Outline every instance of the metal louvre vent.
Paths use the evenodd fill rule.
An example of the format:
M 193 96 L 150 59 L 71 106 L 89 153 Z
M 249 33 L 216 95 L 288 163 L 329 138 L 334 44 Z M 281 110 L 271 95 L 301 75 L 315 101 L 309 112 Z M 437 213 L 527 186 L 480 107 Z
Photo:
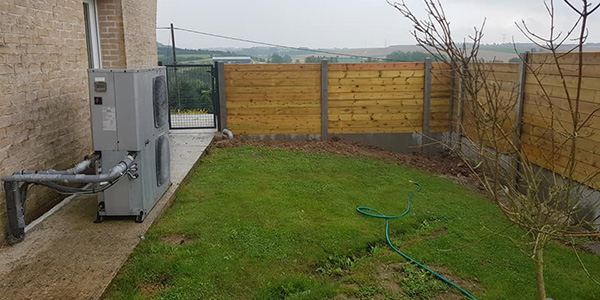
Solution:
M 157 185 L 161 186 L 169 180 L 170 170 L 170 156 L 169 141 L 166 133 L 157 138 L 156 143 L 156 167 Z
M 154 77 L 153 84 L 153 100 L 154 118 L 154 122 L 155 128 L 159 128 L 164 126 L 168 121 L 168 107 L 167 86 L 166 79 L 164 75 Z

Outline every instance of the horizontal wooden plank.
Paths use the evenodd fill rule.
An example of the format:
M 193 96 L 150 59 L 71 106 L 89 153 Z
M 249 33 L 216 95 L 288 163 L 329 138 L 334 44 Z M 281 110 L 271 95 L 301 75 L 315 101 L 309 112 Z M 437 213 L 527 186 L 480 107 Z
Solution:
M 401 126 L 388 126 L 384 127 L 329 127 L 329 134 L 350 134 L 373 133 L 412 133 L 418 131 L 420 131 L 420 127 L 418 128 L 419 130 L 415 130 L 415 127 Z
M 548 95 L 550 97 L 567 99 L 567 91 L 570 99 L 575 99 L 576 93 L 576 89 L 572 88 L 567 88 L 566 90 L 561 87 L 553 86 L 546 86 L 542 87 L 535 83 L 530 83 L 528 82 L 525 86 L 525 93 L 528 94 L 539 95 L 544 96 Z M 600 103 L 600 90 L 596 90 L 582 89 L 580 92 L 580 101 L 583 101 L 593 103 Z
M 265 87 L 284 86 L 320 86 L 321 82 L 319 77 L 312 78 L 286 79 L 270 78 L 272 79 L 229 79 L 225 81 L 226 87 L 228 89 L 232 87 L 260 87 L 267 86 Z
M 579 53 L 557 53 L 556 56 L 552 53 L 531 53 L 529 59 L 529 63 L 534 64 L 540 64 L 544 63 L 549 64 L 555 64 L 557 60 L 559 64 L 566 64 L 579 65 Z M 582 55 L 582 61 L 584 65 L 600 65 L 600 53 L 596 52 L 584 52 Z
M 537 64 L 533 63 L 528 66 L 527 72 L 532 73 L 544 75 L 558 75 L 562 74 L 565 76 L 579 76 L 579 65 L 570 65 L 564 64 L 560 65 L 560 70 L 556 65 L 552 64 Z M 600 78 L 600 65 L 585 65 L 581 68 L 582 70 L 582 76 L 587 77 Z
M 352 100 L 340 101 L 338 100 L 329 102 L 328 105 L 330 108 L 343 107 L 376 107 L 380 106 L 385 107 L 398 107 L 411 106 L 422 107 L 422 100 L 416 100 L 407 99 L 403 100 Z
M 396 85 L 424 85 L 424 77 L 389 77 L 387 78 L 331 78 L 327 81 L 329 86 L 344 86 L 367 85 L 379 86 Z
M 265 71 L 246 71 L 242 72 L 225 72 L 225 79 L 272 79 L 309 79 L 320 78 L 320 71 L 307 71 L 303 72 L 287 71 L 275 71 L 271 72 Z
M 424 70 L 425 65 L 422 63 L 401 62 L 399 63 L 337 63 L 333 63 L 329 64 L 329 71 L 372 71 L 395 70 Z
M 571 126 L 573 123 L 573 118 L 574 114 L 572 114 L 568 111 L 560 109 L 556 109 L 545 106 L 537 105 L 533 104 L 525 103 L 523 109 L 523 116 L 526 118 L 531 115 L 547 119 L 549 123 L 552 117 L 558 122 L 560 122 L 566 126 Z M 595 114 L 590 116 L 590 113 L 582 112 L 574 115 L 577 116 L 579 126 L 584 125 L 587 127 L 600 130 L 600 114 Z M 585 124 L 582 123 L 587 120 Z
M 292 71 L 296 72 L 309 71 L 321 71 L 321 64 L 293 64 L 288 64 L 225 64 L 225 72 L 246 72 L 269 71 Z
M 286 127 L 282 126 L 273 128 L 267 128 L 263 127 L 259 128 L 250 128 L 246 126 L 242 126 L 238 127 L 234 124 L 230 127 L 228 123 L 228 127 L 237 135 L 260 135 L 283 134 L 320 134 L 320 127 L 308 128 L 300 128 Z
M 298 93 L 305 93 L 309 94 L 320 93 L 320 86 L 293 86 L 271 87 L 237 87 L 226 87 L 226 96 L 228 97 L 234 94 L 275 94 Z
M 534 115 L 524 115 L 522 120 L 523 124 L 528 124 L 543 128 L 551 129 L 559 134 L 563 134 L 568 136 L 572 136 L 573 129 L 570 122 L 555 120 L 553 122 L 548 118 L 538 116 Z M 579 130 L 578 133 L 579 136 L 584 137 L 588 139 L 600 142 L 600 134 L 596 134 L 596 130 L 592 128 L 587 127 Z
M 514 73 L 518 72 L 519 64 L 517 63 L 483 63 L 485 64 L 481 64 L 477 65 L 481 68 L 481 70 L 489 72 L 497 72 Z
M 381 78 L 404 77 L 424 77 L 424 71 L 328 71 L 328 79 L 337 78 Z
M 255 107 L 246 107 L 242 108 L 236 107 L 228 107 L 227 114 L 228 116 L 259 115 L 265 116 L 276 115 L 320 115 L 320 107 Z
M 567 174 L 568 170 L 566 168 L 568 159 L 564 156 L 545 151 L 533 145 L 523 144 L 523 151 L 527 156 L 528 161 L 542 167 L 555 172 L 558 174 L 571 178 L 581 183 L 594 187 L 598 187 L 599 180 L 596 175 L 600 172 L 600 168 L 588 165 L 577 161 L 573 170 L 573 174 Z
M 527 144 L 533 147 L 541 148 L 544 152 L 549 153 L 553 152 L 559 154 L 564 157 L 569 157 L 570 155 L 571 143 L 553 143 L 550 141 L 545 139 L 530 135 L 525 135 L 522 139 L 522 144 Z M 579 162 L 584 163 L 591 166 L 600 167 L 600 155 L 596 154 L 592 154 L 577 147 L 575 150 L 575 160 Z
M 524 104 L 538 106 L 548 107 L 552 107 L 556 109 L 570 112 L 571 110 L 574 111 L 576 106 L 574 101 L 571 102 L 571 106 L 566 99 L 556 98 L 548 98 L 543 96 L 537 95 L 526 94 L 525 97 Z M 588 113 L 600 108 L 600 103 L 592 103 L 580 101 L 579 104 L 579 113 Z
M 489 81 L 508 82 L 516 84 L 518 84 L 518 73 L 494 72 L 490 72 L 485 74 L 485 77 L 481 77 L 484 78 Z
M 391 106 L 373 106 L 365 107 L 367 106 L 351 107 L 329 107 L 328 112 L 330 115 L 345 114 L 379 114 L 384 113 L 389 114 L 412 113 L 423 113 L 423 106 L 415 105 L 417 106 L 403 106 L 399 107 Z M 431 112 L 440 112 L 449 113 L 450 107 L 448 106 L 432 106 L 430 109 Z
M 523 124 L 522 129 L 524 138 L 534 138 L 539 141 L 544 141 L 549 144 L 555 144 L 562 145 L 570 140 L 564 135 L 559 134 L 553 131 L 546 128 L 541 127 L 528 124 Z M 589 153 L 591 155 L 600 155 L 600 142 L 588 139 L 590 138 L 579 137 L 577 140 L 577 146 L 579 150 Z
M 354 86 L 330 86 L 328 90 L 329 94 L 340 93 L 364 93 L 373 92 L 380 93 L 387 92 L 385 93 L 394 92 L 423 92 L 424 88 L 422 84 L 415 85 L 397 85 L 375 86 L 364 85 Z
M 376 92 L 354 93 L 350 92 L 346 93 L 332 93 L 328 96 L 330 103 L 340 100 L 392 100 L 415 99 L 420 99 L 420 101 L 423 101 L 423 91 L 408 91 L 406 92 Z M 432 91 L 431 98 L 448 98 L 450 93 L 443 91 Z
M 246 101 L 230 102 L 226 102 L 226 106 L 228 110 L 237 108 L 241 109 L 246 108 L 294 108 L 307 107 L 320 108 L 320 101 L 301 100 L 285 101 L 277 101 L 270 100 L 266 101 Z
M 320 123 L 321 119 L 320 114 L 315 114 L 313 115 L 309 114 L 307 115 L 255 115 L 251 116 L 247 115 L 237 115 L 227 116 L 228 122 L 240 122 L 238 123 L 245 122 L 269 125 L 270 124 L 282 123 L 305 124 L 311 124 Z
M 546 86 L 551 86 L 564 87 L 563 82 L 569 88 L 577 88 L 578 84 L 579 77 L 573 76 L 544 75 L 537 75 L 529 73 L 530 74 L 526 74 L 526 83 L 532 84 L 536 84 Z M 600 90 L 600 78 L 581 77 L 581 85 L 582 89 Z
M 273 93 L 251 94 L 236 94 L 226 93 L 226 103 L 232 102 L 247 101 L 282 101 L 305 100 L 309 100 L 313 101 L 317 100 L 320 101 L 321 97 L 320 91 L 313 93 L 293 93 L 277 94 Z
M 397 113 L 393 114 L 385 113 L 358 114 L 329 114 L 329 121 L 377 121 L 400 120 L 423 120 L 423 114 L 419 112 L 408 112 L 406 113 Z M 448 113 L 431 113 L 431 119 L 436 120 L 440 119 L 443 120 L 447 120 Z

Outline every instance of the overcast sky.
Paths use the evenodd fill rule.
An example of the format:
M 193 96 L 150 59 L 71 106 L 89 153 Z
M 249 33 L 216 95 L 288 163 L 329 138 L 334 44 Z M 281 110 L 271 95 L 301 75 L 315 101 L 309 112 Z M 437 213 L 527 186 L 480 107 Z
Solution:
M 411 25 L 399 12 L 382 0 L 158 0 L 158 26 L 168 26 L 172 22 L 177 27 L 254 40 L 300 47 L 323 48 L 333 48 L 382 47 L 386 45 L 411 44 L 415 43 L 410 35 Z M 533 28 L 545 34 L 549 24 L 542 0 L 442 0 L 456 38 L 465 37 L 487 17 L 484 43 L 495 43 L 510 42 L 513 37 L 519 42 L 526 41 L 513 23 L 523 19 Z M 253 44 L 231 41 L 189 33 L 176 32 L 177 47 L 194 48 L 225 47 L 249 47 Z M 566 29 L 575 19 L 576 15 L 567 9 L 561 0 L 556 0 L 557 28 Z M 590 42 L 600 42 L 600 11 L 590 18 Z M 424 17 L 422 0 L 405 0 L 414 11 Z M 157 30 L 158 41 L 166 44 L 170 42 L 168 30 Z

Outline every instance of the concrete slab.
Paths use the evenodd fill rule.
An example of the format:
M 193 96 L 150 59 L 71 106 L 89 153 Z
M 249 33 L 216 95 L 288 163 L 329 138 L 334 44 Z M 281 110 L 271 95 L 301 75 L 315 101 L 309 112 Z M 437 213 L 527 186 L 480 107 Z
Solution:
M 28 232 L 25 241 L 19 244 L 0 248 L 0 299 L 99 299 L 104 291 L 140 240 L 140 236 L 144 234 L 155 220 L 166 210 L 179 186 L 191 172 L 202 154 L 211 142 L 214 135 L 214 130 L 183 130 L 170 132 L 171 150 L 171 179 L 173 183 L 142 224 L 138 224 L 130 220 L 108 220 L 100 224 L 94 224 L 97 203 L 94 196 L 77 196 L 65 205 Z

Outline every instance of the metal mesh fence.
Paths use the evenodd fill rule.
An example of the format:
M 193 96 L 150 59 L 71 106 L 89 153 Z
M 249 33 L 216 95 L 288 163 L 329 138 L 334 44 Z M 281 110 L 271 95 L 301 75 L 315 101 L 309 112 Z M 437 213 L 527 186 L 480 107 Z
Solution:
M 175 129 L 204 128 L 216 128 L 216 119 L 213 65 L 171 65 L 167 67 L 170 117 L 169 115 L 170 128 Z

